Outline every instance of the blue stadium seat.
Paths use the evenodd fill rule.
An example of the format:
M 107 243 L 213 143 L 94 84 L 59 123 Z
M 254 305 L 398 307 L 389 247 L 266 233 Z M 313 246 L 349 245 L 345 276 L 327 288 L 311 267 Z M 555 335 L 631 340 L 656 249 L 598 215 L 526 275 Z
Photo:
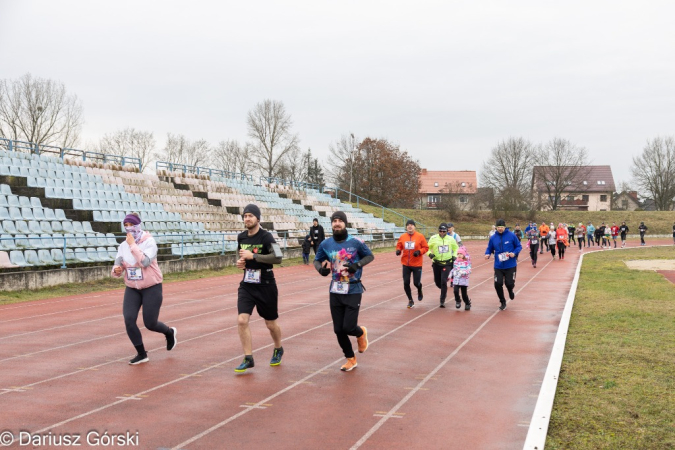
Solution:
M 40 228 L 42 233 L 51 234 L 53 234 L 53 230 L 49 221 L 39 221 Z
M 30 248 L 31 246 L 25 234 L 16 234 L 14 237 L 15 244 L 17 248 Z
M 29 266 L 24 257 L 24 255 L 22 251 L 18 250 L 15 250 L 10 252 L 10 260 L 12 264 L 23 267 Z
M 0 236 L 0 249 L 9 250 L 17 249 L 16 248 L 14 238 L 12 235 L 8 234 L 3 234 L 1 235 Z
M 2 225 L 5 232 L 11 234 L 17 234 L 17 232 L 14 221 L 8 220 L 3 220 Z
M 87 241 L 86 237 L 84 233 L 75 233 L 75 242 L 78 247 L 86 247 L 87 245 Z
M 39 222 L 38 222 L 34 220 L 30 220 L 32 221 L 28 221 L 28 228 L 30 233 L 34 233 L 38 234 L 42 232 Z
M 53 234 L 58 233 L 63 233 L 63 227 L 60 221 L 52 220 L 50 224 L 53 232 Z
M 51 220 L 52 221 L 57 220 L 56 217 L 54 210 L 50 208 L 44 208 L 45 219 L 47 220 Z
M 43 265 L 39 259 L 36 251 L 34 250 L 26 250 L 24 253 L 25 260 L 28 265 L 36 266 Z
M 76 248 L 74 251 L 74 258 L 79 262 L 83 262 L 87 263 L 92 262 L 92 260 L 88 258 L 86 250 L 83 248 Z
M 86 254 L 89 259 L 96 262 L 102 261 L 100 259 L 97 251 L 96 248 L 87 248 L 86 250 Z
M 4 195 L 0 195 L 0 207 L 5 207 L 5 208 L 9 207 L 9 205 L 7 201 L 7 197 Z
M 114 248 L 116 247 L 107 247 L 107 251 L 112 261 L 114 261 L 116 258 L 117 253 L 117 249 Z
M 20 196 L 19 199 L 19 206 L 22 207 L 31 207 L 30 198 L 25 196 Z
M 7 195 L 7 201 L 9 206 L 12 207 L 20 207 L 19 198 L 18 196 L 14 195 Z
M 11 216 L 10 216 L 8 208 L 4 207 L 0 207 L 0 220 L 11 220 Z
M 35 217 L 34 217 L 32 208 L 28 207 L 29 208 L 23 207 L 21 209 L 21 213 L 22 219 L 28 221 L 35 220 Z
M 70 220 L 65 216 L 65 212 L 61 209 L 56 209 L 55 211 L 56 219 L 58 220 L 65 221 Z
M 54 261 L 54 264 L 59 264 L 59 265 L 63 264 L 64 257 L 63 250 L 59 248 L 54 248 L 50 250 L 52 260 Z
M 18 233 L 23 234 L 28 234 L 29 232 L 28 226 L 26 222 L 22 220 L 15 220 L 14 222 Z

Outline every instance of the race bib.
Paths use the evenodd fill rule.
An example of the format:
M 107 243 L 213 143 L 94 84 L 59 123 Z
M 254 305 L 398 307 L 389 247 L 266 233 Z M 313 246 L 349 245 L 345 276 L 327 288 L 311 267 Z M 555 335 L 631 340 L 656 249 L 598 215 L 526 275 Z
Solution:
M 406 241 L 404 247 L 407 250 L 413 250 L 415 247 L 415 242 L 413 241 Z
M 142 269 L 138 267 L 133 267 L 135 268 L 128 268 L 126 269 L 127 273 L 127 279 L 130 280 L 134 281 L 143 280 L 143 278 Z
M 506 261 L 510 258 L 508 253 L 500 253 L 498 256 L 499 261 L 502 262 Z
M 261 283 L 261 270 L 259 269 L 256 270 L 252 269 L 246 269 L 245 273 L 244 282 L 248 283 L 259 284 Z
M 333 281 L 332 280 L 331 285 L 330 291 L 331 293 L 342 294 L 348 294 L 349 292 L 349 282 Z
M 531 239 L 531 244 L 536 245 L 539 243 L 539 240 L 535 238 L 536 239 Z
M 443 254 L 448 253 L 449 249 L 449 246 L 445 245 L 441 246 L 439 246 L 438 249 L 439 254 Z

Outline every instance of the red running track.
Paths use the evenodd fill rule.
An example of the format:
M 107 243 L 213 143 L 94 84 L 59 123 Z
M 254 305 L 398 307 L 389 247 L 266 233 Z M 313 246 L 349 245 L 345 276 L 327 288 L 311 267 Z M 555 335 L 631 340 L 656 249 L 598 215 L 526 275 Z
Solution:
M 280 295 L 280 317 L 285 353 L 281 366 L 269 367 L 273 344 L 265 325 L 255 313 L 251 325 L 257 366 L 241 376 L 232 371 L 242 357 L 236 324 L 236 292 L 240 275 L 165 284 L 160 320 L 178 329 L 178 346 L 168 354 L 163 335 L 142 330 L 151 362 L 136 367 L 126 364 L 134 352 L 125 331 L 121 314 L 122 290 L 118 290 L 0 307 L 0 432 L 7 430 L 17 436 L 22 431 L 55 439 L 62 435 L 81 434 L 84 447 L 88 431 L 138 435 L 139 448 L 225 449 L 234 448 L 320 449 L 375 448 L 512 449 L 522 448 L 579 254 L 573 247 L 563 262 L 543 253 L 535 270 L 523 251 L 517 275 L 515 300 L 501 313 L 492 282 L 492 261 L 483 260 L 484 242 L 471 242 L 468 246 L 473 262 L 470 292 L 472 311 L 456 310 L 450 295 L 445 309 L 438 308 L 439 290 L 434 286 L 430 260 L 426 259 L 423 277 L 425 299 L 407 310 L 398 258 L 393 254 L 378 254 L 364 274 L 365 292 L 359 322 L 368 327 L 370 346 L 366 353 L 357 355 L 359 367 L 348 374 L 338 370 L 344 360 L 331 327 L 327 281 L 309 265 L 275 269 Z

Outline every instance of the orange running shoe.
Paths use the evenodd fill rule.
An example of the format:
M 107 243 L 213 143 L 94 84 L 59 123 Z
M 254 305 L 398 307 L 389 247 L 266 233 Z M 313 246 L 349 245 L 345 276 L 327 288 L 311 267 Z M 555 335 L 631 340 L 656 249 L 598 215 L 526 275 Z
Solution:
M 356 357 L 351 357 L 353 358 L 347 358 L 347 361 L 341 368 L 342 371 L 350 371 L 354 369 L 357 365 Z
M 367 350 L 368 346 L 367 331 L 366 327 L 362 326 L 359 327 L 363 330 L 363 335 L 357 338 L 358 347 L 358 351 L 359 353 L 363 353 Z

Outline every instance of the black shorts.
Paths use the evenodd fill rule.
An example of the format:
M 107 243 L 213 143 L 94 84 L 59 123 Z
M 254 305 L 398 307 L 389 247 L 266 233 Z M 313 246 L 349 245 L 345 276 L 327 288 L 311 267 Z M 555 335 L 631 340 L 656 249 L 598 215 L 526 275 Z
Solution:
M 251 315 L 255 307 L 262 318 L 269 321 L 278 319 L 278 290 L 276 284 L 256 285 L 241 282 L 238 291 L 238 314 L 247 314 Z

